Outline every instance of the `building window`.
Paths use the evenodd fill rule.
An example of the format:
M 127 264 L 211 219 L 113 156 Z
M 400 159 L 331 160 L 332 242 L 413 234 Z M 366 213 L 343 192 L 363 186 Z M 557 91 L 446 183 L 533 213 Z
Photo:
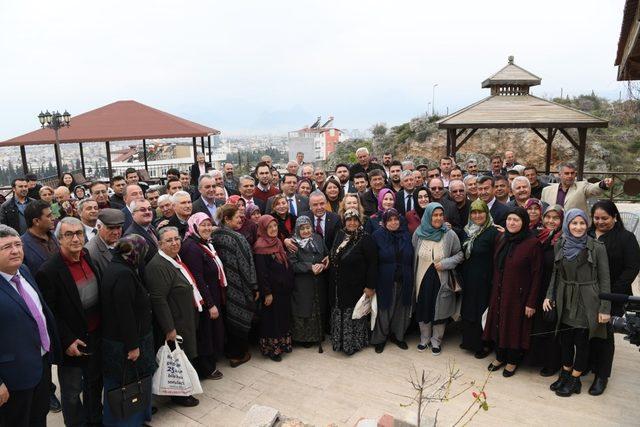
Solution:
M 331 137 L 335 136 L 335 129 L 330 129 L 330 132 L 329 133 Z

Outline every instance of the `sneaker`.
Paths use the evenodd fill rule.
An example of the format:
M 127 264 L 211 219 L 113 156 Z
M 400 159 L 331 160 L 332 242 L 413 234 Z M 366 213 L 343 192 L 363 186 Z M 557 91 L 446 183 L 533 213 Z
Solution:
M 428 344 L 420 344 L 422 343 L 418 344 L 417 348 L 419 352 L 423 352 L 428 348 Z
M 432 347 L 431 352 L 432 350 L 432 355 L 437 356 L 441 354 L 441 347 Z

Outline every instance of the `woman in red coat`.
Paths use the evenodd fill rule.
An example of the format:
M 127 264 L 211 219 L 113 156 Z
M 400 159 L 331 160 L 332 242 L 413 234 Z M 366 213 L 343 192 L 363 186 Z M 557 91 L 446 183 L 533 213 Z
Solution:
M 504 366 L 503 376 L 510 377 L 514 374 L 525 350 L 529 348 L 531 332 L 537 299 L 542 277 L 542 249 L 535 235 L 529 231 L 529 218 L 526 210 L 518 206 L 508 214 L 506 221 L 506 230 L 496 246 L 494 259 L 493 288 L 483 337 L 485 341 L 492 342 L 496 350 L 496 360 L 487 366 L 489 371 L 495 371 Z

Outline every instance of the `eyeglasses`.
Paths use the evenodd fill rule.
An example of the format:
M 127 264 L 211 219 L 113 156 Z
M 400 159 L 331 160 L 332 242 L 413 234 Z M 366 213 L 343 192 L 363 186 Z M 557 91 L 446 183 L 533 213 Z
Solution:
M 428 174 L 428 178 L 436 178 L 439 176 L 436 174 Z
M 22 249 L 23 245 L 19 240 L 18 242 L 16 242 L 0 246 L 0 251 L 5 251 L 13 249 L 13 248 L 18 249 Z
M 62 236 L 67 239 L 73 239 L 73 237 L 83 238 L 82 237 L 84 236 L 84 232 L 83 230 L 79 230 L 75 232 L 70 231 L 63 233 Z
M 458 193 L 463 193 L 466 191 L 462 189 L 458 189 L 460 190 L 450 190 L 450 192 L 455 194 Z
M 137 211 L 144 213 L 148 212 L 152 212 L 152 208 L 138 208 L 133 212 L 139 212 Z
M 430 187 L 430 190 L 435 191 L 440 191 L 444 190 L 444 187 Z

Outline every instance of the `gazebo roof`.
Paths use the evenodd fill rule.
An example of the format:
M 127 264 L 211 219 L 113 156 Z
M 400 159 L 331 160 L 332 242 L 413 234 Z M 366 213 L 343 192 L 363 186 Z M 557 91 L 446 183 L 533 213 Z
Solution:
M 175 116 L 132 100 L 124 100 L 115 102 L 73 117 L 71 121 L 71 126 L 59 129 L 59 135 L 60 143 L 96 142 L 105 141 L 137 140 L 157 138 L 202 137 L 219 134 L 218 130 Z M 37 145 L 55 143 L 55 136 L 53 130 L 44 128 L 8 140 L 0 142 L 0 146 Z
M 533 86 L 541 84 L 541 78 L 518 66 L 513 63 L 514 58 L 510 55 L 508 64 L 500 70 L 482 82 L 482 88 L 487 88 L 496 85 L 518 85 Z
M 619 81 L 626 80 L 640 80 L 640 2 L 637 0 L 626 0 L 615 62 L 614 65 L 618 67 L 618 74 L 617 78 Z

